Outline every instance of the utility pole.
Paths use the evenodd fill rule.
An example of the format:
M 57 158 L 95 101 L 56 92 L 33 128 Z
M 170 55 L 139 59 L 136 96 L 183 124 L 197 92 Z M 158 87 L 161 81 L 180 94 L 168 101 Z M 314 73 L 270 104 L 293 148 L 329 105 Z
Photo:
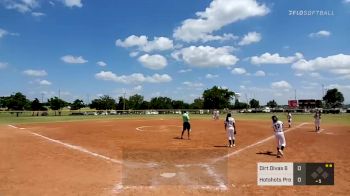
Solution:
M 297 99 L 296 90 L 295 88 L 295 93 L 294 91 L 295 95 L 294 97 L 296 101 Z
M 125 101 L 126 91 L 124 91 L 123 96 L 123 110 L 125 110 L 126 102 Z
M 44 95 L 44 93 L 41 93 L 41 103 L 43 103 Z

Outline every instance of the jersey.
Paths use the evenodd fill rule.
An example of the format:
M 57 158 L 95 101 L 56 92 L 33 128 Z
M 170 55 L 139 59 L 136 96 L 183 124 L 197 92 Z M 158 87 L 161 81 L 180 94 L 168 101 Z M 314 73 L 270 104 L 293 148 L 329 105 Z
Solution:
M 188 113 L 184 113 L 182 116 L 183 122 L 189 122 L 190 119 Z
M 290 120 L 292 119 L 292 116 L 290 112 L 287 116 L 287 119 Z
M 314 116 L 315 120 L 320 120 L 321 118 L 321 114 L 317 112 L 317 114 L 316 112 Z
M 233 117 L 229 117 L 228 120 L 229 121 L 225 121 L 226 129 L 234 129 L 235 119 Z
M 275 134 L 278 134 L 283 133 L 283 122 L 279 121 L 278 121 L 274 123 L 273 122 L 273 127 Z

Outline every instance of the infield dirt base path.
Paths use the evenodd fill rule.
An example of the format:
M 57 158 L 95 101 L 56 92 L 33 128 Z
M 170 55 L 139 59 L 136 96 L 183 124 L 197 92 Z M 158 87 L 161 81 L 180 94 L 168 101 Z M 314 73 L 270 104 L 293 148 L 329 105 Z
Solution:
M 348 164 L 350 160 L 348 142 L 350 138 L 350 126 L 324 125 L 322 132 L 318 134 L 313 131 L 313 124 L 304 124 L 286 133 L 287 145 L 284 158 L 278 160 L 275 155 L 275 139 L 264 140 L 272 135 L 269 121 L 237 121 L 237 143 L 235 148 L 226 148 L 227 141 L 223 121 L 203 120 L 196 120 L 191 123 L 193 130 L 191 134 L 191 140 L 179 140 L 182 124 L 180 120 L 159 120 L 102 120 L 79 122 L 20 125 L 13 127 L 6 125 L 0 125 L 0 195 L 163 195 L 230 195 L 235 194 L 248 195 L 346 195 L 350 191 L 348 175 L 350 171 Z M 257 186 L 257 162 L 335 162 L 335 186 L 264 187 Z M 192 181 L 179 181 L 180 172 L 185 176 L 197 176 L 201 186 L 187 185 Z M 225 155 L 230 155 L 224 164 L 216 167 L 207 163 L 217 159 L 221 159 Z M 203 165 L 189 169 L 184 168 L 176 170 L 174 165 L 196 164 L 197 161 Z M 131 167 L 133 163 L 139 166 L 137 171 Z M 163 166 L 157 168 L 154 161 Z M 149 177 L 158 181 L 148 181 Z M 93 156 L 92 152 L 102 156 Z M 263 139 L 264 143 L 256 144 Z M 220 182 L 226 185 L 220 187 Z

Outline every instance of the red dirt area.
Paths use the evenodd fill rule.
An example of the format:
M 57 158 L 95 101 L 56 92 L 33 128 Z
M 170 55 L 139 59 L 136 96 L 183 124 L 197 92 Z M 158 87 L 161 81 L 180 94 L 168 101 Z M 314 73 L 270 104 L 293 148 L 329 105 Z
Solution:
M 237 120 L 236 148 L 227 148 L 226 134 L 222 120 L 195 120 L 191 122 L 192 129 L 191 140 L 187 140 L 187 132 L 182 141 L 180 138 L 182 122 L 178 119 L 174 120 L 150 119 L 147 120 L 101 120 L 78 122 L 27 124 L 29 125 L 0 126 L 0 195 L 137 195 L 231 195 L 235 194 L 244 195 L 346 195 L 350 191 L 348 174 L 350 170 L 347 164 L 350 160 L 348 142 L 350 138 L 350 127 L 337 125 L 322 125 L 322 133 L 315 133 L 312 123 L 296 125 L 290 129 L 285 127 L 287 144 L 284 157 L 279 159 L 275 155 L 276 143 L 274 138 L 265 139 L 273 135 L 270 122 L 266 121 L 259 121 Z M 335 162 L 335 186 L 257 186 L 257 162 Z

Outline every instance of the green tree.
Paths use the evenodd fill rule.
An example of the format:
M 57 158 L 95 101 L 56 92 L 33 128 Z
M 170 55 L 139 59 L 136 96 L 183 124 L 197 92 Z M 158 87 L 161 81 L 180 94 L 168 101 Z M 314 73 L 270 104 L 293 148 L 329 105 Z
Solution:
M 150 104 L 151 105 L 149 105 L 151 109 L 173 109 L 172 106 L 172 100 L 170 98 L 166 97 L 155 97 L 151 99 Z
M 116 104 L 115 100 L 111 97 L 107 95 L 103 95 L 97 99 L 92 100 L 91 105 L 90 103 L 90 108 L 93 108 L 99 110 L 105 110 L 114 109 L 116 108 Z
M 125 110 L 123 109 L 128 110 L 129 108 L 128 99 L 121 97 L 118 98 L 117 109 L 120 110 Z
M 59 110 L 67 105 L 67 104 L 68 103 L 63 100 L 57 97 L 52 98 L 48 99 L 48 103 L 50 108 L 51 109 L 55 111 L 55 117 L 56 115 L 56 111 Z M 59 111 L 59 115 L 61 114 Z
M 341 107 L 343 102 L 344 102 L 344 98 L 342 93 L 336 88 L 332 89 L 328 89 L 326 94 L 323 98 L 323 99 L 325 102 L 327 107 L 332 108 L 334 108 Z
M 181 100 L 173 100 L 172 103 L 172 108 L 175 109 L 188 109 L 187 106 L 188 108 L 188 104 Z
M 255 108 L 255 109 L 260 107 L 259 102 L 258 100 L 252 99 L 252 101 L 251 99 L 249 103 L 251 107 L 251 108 Z
M 39 100 L 40 99 L 35 98 L 31 103 L 31 110 L 34 111 L 39 111 L 43 109 L 43 107 Z
M 83 101 L 84 100 L 77 99 L 71 104 L 71 110 L 78 110 L 86 106 L 84 104 Z
M 232 99 L 235 94 L 235 93 L 226 89 L 220 88 L 216 86 L 215 86 L 210 89 L 205 90 L 203 93 L 203 97 L 204 101 L 203 103 L 203 107 L 207 109 L 220 109 L 229 108 Z
M 26 96 L 19 92 L 17 92 L 17 93 L 8 97 L 7 102 L 6 100 L 7 108 L 10 110 L 24 110 L 24 107 L 31 101 L 27 100 Z
M 134 95 L 129 97 L 128 102 L 128 108 L 135 110 L 140 110 L 141 108 L 141 106 L 144 100 L 144 97 L 140 95 L 136 94 Z
M 145 109 L 149 109 L 149 102 L 147 101 L 143 101 L 140 107 L 140 109 L 144 110 Z
M 204 100 L 201 98 L 197 98 L 195 99 L 194 100 L 194 101 L 190 106 L 191 109 L 203 109 L 204 104 Z
M 244 109 L 248 108 L 248 104 L 247 103 L 239 102 L 237 98 L 235 101 L 235 103 L 233 107 L 235 109 Z
M 271 108 L 276 108 L 278 105 L 275 100 L 270 100 L 272 101 L 267 102 L 267 106 Z

